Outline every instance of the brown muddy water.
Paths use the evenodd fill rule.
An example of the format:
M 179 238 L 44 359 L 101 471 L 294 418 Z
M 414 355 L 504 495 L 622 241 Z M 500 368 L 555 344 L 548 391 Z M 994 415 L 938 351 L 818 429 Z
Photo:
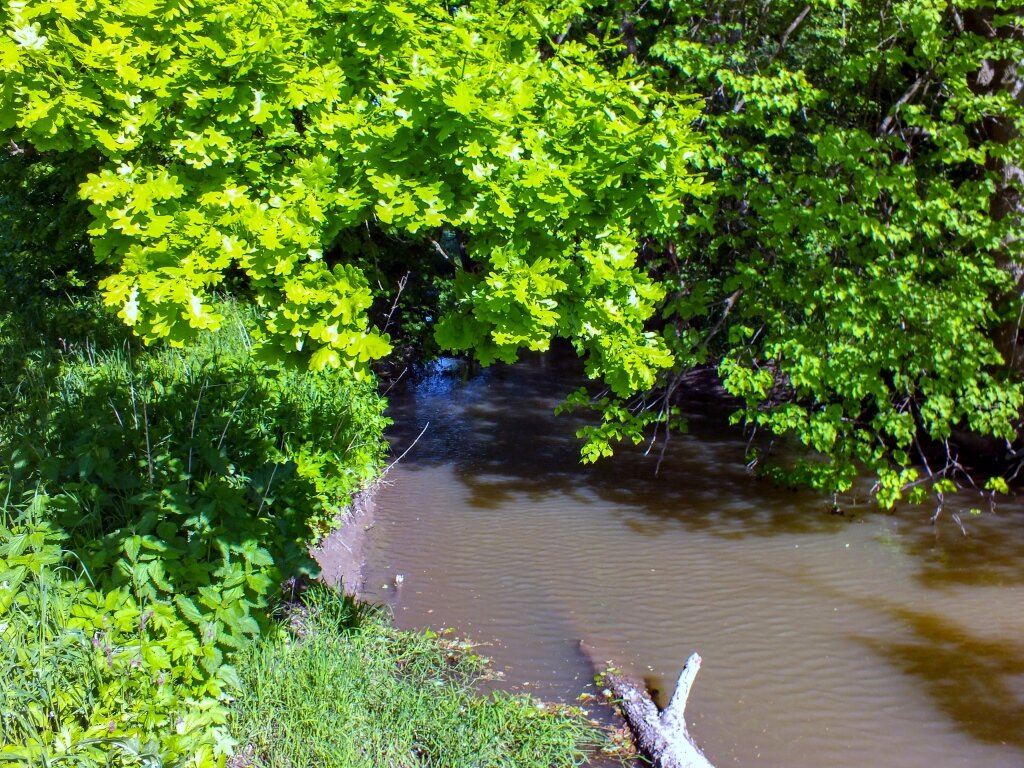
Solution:
M 655 456 L 629 450 L 595 467 L 580 467 L 573 417 L 552 417 L 552 408 L 580 380 L 541 364 L 491 369 L 464 384 L 458 377 L 429 376 L 394 398 L 393 448 L 401 454 L 429 421 L 426 432 L 386 477 L 370 539 L 366 589 L 372 597 L 392 605 L 400 627 L 449 627 L 482 643 L 509 686 L 552 700 L 573 701 L 591 681 L 593 671 L 579 649 L 581 642 L 669 695 L 682 662 L 696 649 L 705 659 L 688 706 L 691 733 L 716 765 L 842 768 L 1024 767 L 1024 503 L 1010 502 L 980 516 L 963 515 L 968 537 L 946 515 L 931 527 L 928 509 L 885 514 L 852 502 L 839 517 L 819 495 L 785 492 L 752 478 L 743 464 L 745 437 L 726 423 L 720 405 L 696 402 L 690 407 L 691 433 L 672 437 L 657 477 Z

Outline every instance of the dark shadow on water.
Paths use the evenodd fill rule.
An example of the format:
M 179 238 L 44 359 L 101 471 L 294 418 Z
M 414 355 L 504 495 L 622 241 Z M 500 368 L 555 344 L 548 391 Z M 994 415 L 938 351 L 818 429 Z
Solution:
M 977 516 L 962 513 L 961 518 L 966 530 L 966 535 L 950 520 L 940 520 L 934 527 L 923 525 L 914 530 L 905 530 L 901 537 L 901 547 L 920 565 L 917 577 L 924 586 L 937 589 L 949 589 L 961 586 L 1007 586 L 1024 584 L 1024 521 L 1021 514 L 1022 506 L 1020 500 L 1012 499 L 998 507 L 995 513 L 985 512 Z M 913 514 L 916 510 L 908 510 L 906 514 Z
M 427 431 L 402 461 L 406 470 L 449 464 L 470 493 L 468 502 L 485 513 L 520 497 L 540 502 L 556 494 L 574 503 L 592 504 L 595 497 L 612 506 L 624 525 L 640 535 L 658 536 L 674 525 L 726 537 L 765 536 L 806 533 L 828 533 L 883 513 L 870 504 L 850 504 L 843 515 L 833 514 L 828 500 L 815 492 L 792 492 L 755 477 L 744 465 L 747 443 L 741 428 L 728 425 L 730 406 L 700 391 L 683 406 L 690 424 L 688 434 L 673 434 L 667 445 L 619 445 L 614 457 L 589 466 L 580 465 L 577 430 L 589 422 L 583 414 L 554 415 L 554 409 L 568 393 L 587 383 L 577 364 L 543 357 L 515 366 L 495 366 L 468 380 L 458 375 L 429 375 L 393 395 L 391 412 L 396 425 L 390 435 L 396 455 L 405 450 L 429 421 Z M 998 516 L 960 514 L 970 535 L 965 538 L 948 513 L 934 526 L 928 525 L 929 509 L 912 508 L 896 513 L 908 522 L 900 536 L 900 546 L 921 563 L 920 580 L 933 587 L 1024 582 L 1024 536 L 1020 535 L 1020 503 L 1009 501 Z
M 390 433 L 395 454 L 402 454 L 429 421 L 428 430 L 402 461 L 408 471 L 427 466 L 450 465 L 470 492 L 469 503 L 482 510 L 496 510 L 516 497 L 540 500 L 556 494 L 580 504 L 592 503 L 595 495 L 604 503 L 614 505 L 624 524 L 642 535 L 656 536 L 676 524 L 728 537 L 833 531 L 856 516 L 834 516 L 820 494 L 791 492 L 755 478 L 745 466 L 746 441 L 740 429 L 728 425 L 728 408 L 705 398 L 688 406 L 689 434 L 672 434 L 666 448 L 660 441 L 653 446 L 619 445 L 613 458 L 586 467 L 580 464 L 577 430 L 588 422 L 579 414 L 553 415 L 554 408 L 567 394 L 587 382 L 571 369 L 536 364 L 493 367 L 465 383 L 454 377 L 429 377 L 393 398 L 391 414 L 397 426 Z
M 888 611 L 910 631 L 912 639 L 895 643 L 872 638 L 859 639 L 904 674 L 918 679 L 939 709 L 954 722 L 961 731 L 982 742 L 1024 748 L 1024 638 L 1014 642 L 1002 642 L 974 637 L 964 628 L 935 615 L 893 606 Z

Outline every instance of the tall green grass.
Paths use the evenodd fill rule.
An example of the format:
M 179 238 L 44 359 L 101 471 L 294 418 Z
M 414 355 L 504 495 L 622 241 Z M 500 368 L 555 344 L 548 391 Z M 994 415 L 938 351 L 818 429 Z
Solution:
M 244 653 L 238 663 L 243 683 L 229 723 L 235 739 L 248 746 L 254 765 L 263 768 L 503 768 L 560 768 L 581 764 L 597 736 L 580 717 L 567 710 L 551 710 L 528 697 L 503 694 L 484 696 L 474 692 L 474 682 L 482 670 L 481 659 L 434 635 L 396 630 L 381 612 L 361 612 L 349 602 L 325 590 L 314 590 L 308 604 L 302 639 L 281 635 L 266 638 Z

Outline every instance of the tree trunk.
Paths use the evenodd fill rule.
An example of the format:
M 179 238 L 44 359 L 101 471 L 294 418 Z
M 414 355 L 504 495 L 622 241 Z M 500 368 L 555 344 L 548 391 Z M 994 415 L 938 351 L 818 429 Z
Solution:
M 990 200 L 990 215 L 995 222 L 1009 218 L 1014 224 L 1024 218 L 1024 171 L 1020 158 L 990 157 L 986 162 L 987 170 L 996 174 L 996 188 Z M 983 97 L 1005 92 L 1020 104 L 1024 104 L 1024 59 L 1014 58 L 998 60 L 983 60 L 978 70 L 969 75 L 968 84 L 973 93 Z M 959 31 L 989 40 L 1024 42 L 1024 6 L 1002 12 L 1003 19 L 1010 17 L 1014 23 L 1000 23 L 995 8 L 964 9 L 962 16 L 955 16 Z M 1011 373 L 1024 373 L 1024 356 L 1020 351 L 1021 321 L 1024 317 L 1023 307 L 1017 321 L 1006 323 L 997 330 L 995 342 Z M 985 116 L 981 127 L 984 140 L 1004 145 L 1019 137 L 1020 130 L 1014 115 L 1000 114 Z M 1024 264 L 1016 257 L 1017 247 L 1015 235 L 1008 235 L 1004 242 L 1003 268 L 1012 275 L 1016 283 L 1015 290 L 996 300 L 1000 302 L 1020 301 L 1024 296 Z
M 973 92 L 979 95 L 992 95 L 1004 91 L 1020 104 L 1024 104 L 1024 60 L 983 60 L 978 71 L 970 76 L 969 84 Z M 995 159 L 990 161 L 990 168 L 999 174 L 999 183 L 991 202 L 991 216 L 998 221 L 1010 215 L 1019 217 L 1024 211 L 1022 192 L 1024 188 L 1024 173 L 1018 161 Z M 963 26 L 965 31 L 988 40 L 1005 40 L 1024 41 L 1024 9 L 1020 8 L 1003 13 L 1015 18 L 1016 23 L 997 25 L 995 9 L 979 8 L 963 12 Z M 987 139 L 998 144 L 1005 144 L 1020 135 L 1013 116 L 993 115 L 985 119 L 983 129 Z

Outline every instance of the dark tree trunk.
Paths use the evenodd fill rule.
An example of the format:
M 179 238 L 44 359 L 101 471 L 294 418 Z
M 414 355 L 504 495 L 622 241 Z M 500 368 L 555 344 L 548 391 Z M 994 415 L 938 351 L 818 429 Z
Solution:
M 1024 60 L 1007 59 L 1003 60 L 984 60 L 977 72 L 970 76 L 969 84 L 973 92 L 979 95 L 991 95 L 1004 92 L 1024 106 Z M 1014 161 L 999 158 L 990 160 L 990 169 L 998 172 L 999 184 L 991 202 L 991 216 L 998 221 L 1010 215 L 1018 217 L 1024 212 L 1024 173 L 1019 160 Z M 963 25 L 966 32 L 992 41 L 1001 40 L 1024 42 L 1024 6 L 1004 13 L 1014 17 L 1014 24 L 998 24 L 996 10 L 988 8 L 971 9 L 963 13 Z M 1015 120 L 1009 115 L 985 117 L 983 130 L 987 140 L 1000 144 L 1005 144 L 1018 137 L 1019 133 Z
M 985 169 L 996 174 L 997 184 L 990 201 L 990 215 L 997 222 L 1010 217 L 1017 223 L 1024 217 L 1024 171 L 1020 158 L 989 157 Z M 977 8 L 966 10 L 955 16 L 960 32 L 977 36 L 989 41 L 1014 41 L 1024 44 L 1024 5 L 1000 14 L 993 8 Z M 981 96 L 990 96 L 999 93 L 1009 94 L 1017 103 L 1024 105 L 1024 56 L 1000 60 L 983 60 L 978 70 L 969 76 L 968 85 L 974 93 Z M 1021 321 L 1024 317 L 1023 308 L 1017 320 L 1006 322 L 997 332 L 995 341 L 1012 375 L 1024 373 L 1024 358 L 1020 346 Z M 981 131 L 985 141 L 1005 145 L 1019 136 L 1019 128 L 1013 115 L 989 115 L 982 120 Z M 1016 284 L 1014 292 L 996 299 L 998 304 L 1006 304 L 1024 300 L 1024 264 L 1015 255 L 1018 246 L 1012 234 L 1005 241 L 1003 267 L 1013 275 Z M 1006 17 L 1013 18 L 1013 23 L 1002 23 Z

